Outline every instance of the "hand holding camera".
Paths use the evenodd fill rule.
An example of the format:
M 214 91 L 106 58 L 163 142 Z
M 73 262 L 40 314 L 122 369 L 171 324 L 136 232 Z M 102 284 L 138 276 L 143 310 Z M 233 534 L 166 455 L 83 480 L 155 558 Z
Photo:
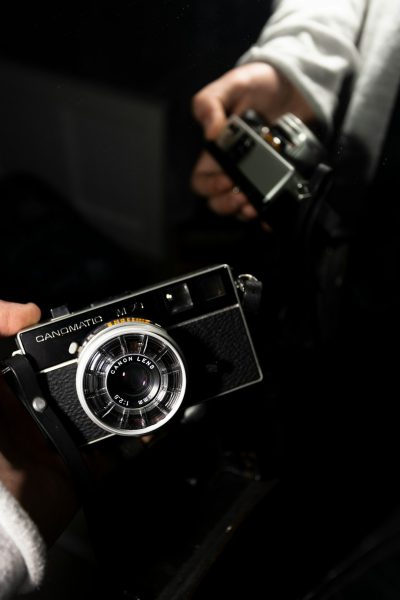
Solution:
M 261 218 L 273 223 L 279 218 L 281 223 L 293 217 L 292 213 L 299 212 L 300 205 L 316 196 L 324 179 L 328 177 L 330 169 L 321 162 L 324 154 L 324 149 L 312 131 L 295 115 L 288 113 L 268 125 L 253 111 L 248 111 L 241 117 L 232 114 L 224 128 L 215 141 L 208 142 L 206 146 L 209 151 L 245 194 Z
M 253 277 L 246 275 L 235 278 L 227 265 L 218 265 L 119 297 L 109 299 L 72 313 L 65 305 L 53 310 L 51 319 L 23 329 L 16 336 L 17 351 L 3 362 L 3 375 L 18 398 L 9 393 L 1 405 L 2 422 L 7 433 L 1 440 L 12 440 L 14 450 L 22 451 L 22 458 L 16 465 L 27 464 L 22 493 L 24 500 L 30 499 L 26 507 L 48 541 L 53 541 L 70 519 L 80 500 L 84 505 L 89 527 L 102 564 L 118 534 L 111 519 L 109 528 L 104 522 L 105 511 L 103 487 L 92 476 L 92 459 L 111 448 L 109 444 L 91 445 L 107 437 L 131 436 L 135 439 L 165 426 L 176 415 L 175 423 L 179 426 L 185 408 L 256 383 L 263 378 L 244 314 L 246 305 L 253 305 L 260 289 Z M 70 472 L 40 434 L 40 429 L 52 442 L 70 468 Z M 27 423 L 26 436 L 19 444 L 15 424 Z M 114 587 L 113 573 L 105 569 L 106 584 Z M 45 493 L 45 498 L 37 494 L 37 484 Z M 40 454 L 36 452 L 36 437 L 39 442 Z M 7 333 L 16 333 L 15 324 Z M 33 321 L 20 321 L 21 327 Z M 113 502 L 117 492 L 113 486 Z
M 252 283 L 248 276 L 235 280 L 228 265 L 219 265 L 96 305 L 72 314 L 65 306 L 53 311 L 53 319 L 21 331 L 16 338 L 19 349 L 5 364 L 5 373 L 9 375 L 11 384 L 18 382 L 17 391 L 33 415 L 39 417 L 43 429 L 51 427 L 57 432 L 50 421 L 43 420 L 50 414 L 59 419 L 77 446 L 87 445 L 113 435 L 132 436 L 145 435 L 162 427 L 184 406 L 193 405 L 260 381 L 262 375 L 247 325 L 239 295 Z
M 308 103 L 292 84 L 272 66 L 265 63 L 255 62 L 237 67 L 202 89 L 195 97 L 193 103 L 194 115 L 202 126 L 207 140 L 215 140 L 226 124 L 228 114 L 241 115 L 251 108 L 266 122 L 272 122 L 289 111 L 305 122 L 312 121 L 316 116 Z M 207 197 L 210 208 L 219 215 L 234 215 L 246 220 L 256 217 L 258 213 L 243 192 L 238 192 L 236 185 L 224 172 L 218 163 L 207 153 L 203 153 L 195 166 L 192 177 L 192 188 L 200 195 Z
M 63 530 L 76 511 L 78 503 L 68 471 L 57 453 L 49 447 L 34 422 L 13 394 L 4 381 L 0 377 L 0 481 L 19 502 L 34 521 L 47 543 L 51 544 Z M 0 301 L 0 337 L 14 335 L 23 327 L 32 326 L 40 318 L 40 309 L 35 305 Z M 42 496 L 37 494 L 38 489 L 42 491 Z

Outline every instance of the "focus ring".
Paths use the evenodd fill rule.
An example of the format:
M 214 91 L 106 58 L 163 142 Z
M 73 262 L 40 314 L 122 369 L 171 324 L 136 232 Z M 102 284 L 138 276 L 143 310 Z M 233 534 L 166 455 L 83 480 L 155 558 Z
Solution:
M 178 410 L 184 397 L 186 386 L 186 371 L 179 349 L 164 329 L 148 322 L 137 322 L 133 321 L 103 327 L 92 335 L 82 347 L 79 355 L 76 382 L 78 398 L 83 409 L 90 419 L 100 427 L 109 432 L 121 435 L 143 435 L 155 430 L 168 421 Z

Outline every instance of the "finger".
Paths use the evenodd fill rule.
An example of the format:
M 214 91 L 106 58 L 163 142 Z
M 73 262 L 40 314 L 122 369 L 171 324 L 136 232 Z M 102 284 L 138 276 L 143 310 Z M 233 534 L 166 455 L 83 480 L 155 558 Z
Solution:
M 208 204 L 211 210 L 212 210 L 217 214 L 222 216 L 231 215 L 237 214 L 241 207 L 247 203 L 248 201 L 245 195 L 241 192 L 237 193 L 232 190 L 230 192 L 222 194 L 209 198 Z
M 237 112 L 235 106 L 242 96 L 248 85 L 248 77 L 244 75 L 242 68 L 236 68 L 227 72 L 221 77 L 205 87 L 194 96 L 192 103 L 193 114 L 203 127 L 206 138 L 212 140 L 216 138 L 226 123 L 227 115 L 233 112 Z
M 233 182 L 222 170 L 212 157 L 207 153 L 203 153 L 194 168 L 191 179 L 191 188 L 197 193 L 203 196 L 213 196 L 229 190 L 233 187 Z
M 272 233 L 273 231 L 272 227 L 266 222 L 264 221 L 261 222 L 261 227 L 264 231 L 268 233 Z
M 222 168 L 216 161 L 208 152 L 202 152 L 196 163 L 194 168 L 194 172 L 205 174 L 211 174 L 222 173 Z
M 32 303 L 23 304 L 4 301 L 0 300 L 0 336 L 9 336 L 14 335 L 23 328 L 34 324 L 39 321 L 41 315 L 39 307 Z
M 257 211 L 254 206 L 247 201 L 247 202 L 240 206 L 240 209 L 238 215 L 239 218 L 244 221 L 247 221 L 255 219 L 258 215 Z
M 194 96 L 192 105 L 193 113 L 195 117 L 203 127 L 205 137 L 210 140 L 215 139 L 225 124 L 226 120 L 226 114 L 224 105 L 218 89 L 212 84 L 206 87 Z
M 199 195 L 207 197 L 216 196 L 222 193 L 227 192 L 232 189 L 232 181 L 222 173 L 215 175 L 205 175 L 207 174 L 193 176 L 192 181 L 192 188 Z

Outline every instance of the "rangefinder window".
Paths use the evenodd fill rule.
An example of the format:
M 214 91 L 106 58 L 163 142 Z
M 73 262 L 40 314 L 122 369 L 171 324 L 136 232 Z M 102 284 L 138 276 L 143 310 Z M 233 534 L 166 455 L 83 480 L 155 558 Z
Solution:
M 214 300 L 219 298 L 223 298 L 226 293 L 226 288 L 223 280 L 219 273 L 215 273 L 203 278 L 199 278 L 198 282 L 198 286 L 200 290 L 200 294 L 206 302 Z

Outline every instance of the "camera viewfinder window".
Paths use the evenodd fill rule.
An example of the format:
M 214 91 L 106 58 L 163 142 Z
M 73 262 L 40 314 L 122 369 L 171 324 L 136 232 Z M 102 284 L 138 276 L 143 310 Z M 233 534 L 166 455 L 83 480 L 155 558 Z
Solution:
M 208 274 L 206 277 L 199 281 L 199 286 L 204 300 L 209 301 L 218 298 L 222 297 L 226 294 L 226 290 L 222 278 L 220 274 L 214 273 L 216 274 Z
M 194 307 L 193 301 L 191 297 L 189 289 L 186 283 L 184 284 L 180 284 L 173 286 L 166 291 L 164 295 L 164 300 L 166 305 L 169 312 L 174 315 L 185 311 L 190 309 Z

